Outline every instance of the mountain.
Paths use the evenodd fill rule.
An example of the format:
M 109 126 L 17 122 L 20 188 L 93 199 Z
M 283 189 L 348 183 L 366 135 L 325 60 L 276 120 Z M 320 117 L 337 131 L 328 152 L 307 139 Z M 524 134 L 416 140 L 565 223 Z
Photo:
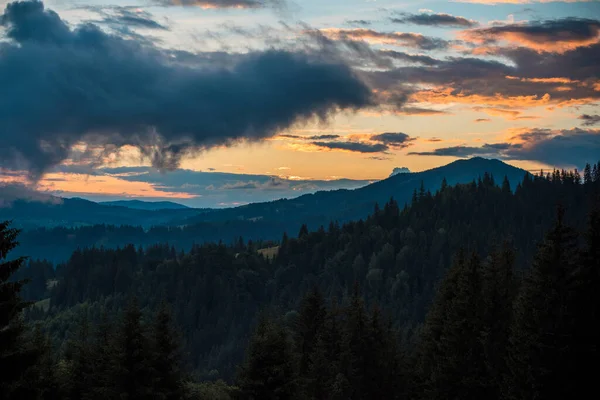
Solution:
M 447 165 L 420 172 L 395 174 L 388 178 L 354 190 L 343 189 L 331 191 L 322 191 L 292 199 L 284 199 L 262 203 L 256 203 L 229 209 L 214 210 L 189 219 L 182 223 L 187 224 L 198 222 L 237 220 L 262 221 L 287 221 L 289 226 L 292 221 L 305 223 L 315 228 L 320 224 L 327 223 L 331 220 L 348 221 L 366 217 L 373 210 L 375 203 L 383 204 L 392 197 L 402 206 L 410 201 L 415 190 L 419 190 L 422 183 L 424 190 L 434 192 L 440 188 L 444 177 L 448 184 L 467 183 L 483 177 L 485 173 L 491 174 L 499 185 L 506 175 L 513 189 L 528 172 L 522 169 L 511 166 L 499 160 L 477 157 L 471 159 L 455 161 Z
M 177 203 L 169 201 L 153 201 L 131 200 L 119 200 L 115 201 L 98 202 L 98 204 L 109 206 L 116 206 L 130 208 L 130 209 L 147 210 L 153 211 L 160 210 L 169 210 L 186 209 L 190 209 L 187 206 Z
M 445 178 L 448 184 L 467 183 L 482 177 L 487 173 L 494 177 L 499 185 L 505 175 L 514 188 L 527 172 L 497 160 L 473 158 L 466 160 L 459 160 L 444 166 L 416 173 L 402 173 L 357 189 L 347 190 L 322 191 L 290 199 L 285 199 L 225 209 L 193 209 L 167 202 L 157 203 L 130 201 L 99 203 L 77 198 L 65 199 L 54 197 L 40 198 L 39 194 L 29 194 L 23 198 L 16 197 L 0 207 L 0 220 L 14 220 L 20 228 L 53 227 L 73 227 L 99 224 L 114 225 L 132 225 L 145 227 L 160 226 L 202 225 L 202 236 L 195 238 L 201 242 L 208 240 L 213 241 L 217 232 L 224 235 L 221 239 L 229 241 L 241 236 L 254 239 L 279 239 L 281 232 L 295 233 L 303 223 L 314 229 L 333 220 L 343 222 L 364 218 L 373 210 L 375 203 L 383 204 L 392 197 L 402 206 L 410 202 L 415 190 L 419 190 L 422 184 L 425 191 L 436 192 Z M 5 197 L 0 190 L 0 199 Z
M 175 219 L 188 218 L 199 214 L 203 210 L 189 209 L 146 210 L 100 204 L 80 198 L 69 198 L 49 197 L 41 201 L 36 198 L 14 199 L 0 207 L 0 220 L 14 220 L 17 227 L 27 229 L 39 227 L 69 227 L 102 224 L 115 225 L 131 225 L 147 227 L 166 224 Z M 1 199 L 4 193 L 0 192 Z

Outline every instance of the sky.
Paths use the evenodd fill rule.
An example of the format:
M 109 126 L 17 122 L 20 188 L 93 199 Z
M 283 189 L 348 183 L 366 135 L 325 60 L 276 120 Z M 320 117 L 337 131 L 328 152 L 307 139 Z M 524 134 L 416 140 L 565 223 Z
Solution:
M 171 200 L 198 207 L 225 207 L 325 190 L 357 187 L 388 177 L 397 166 L 420 171 L 472 156 L 495 158 L 526 169 L 579 168 L 600 158 L 600 1 L 505 0 L 406 1 L 368 0 L 60 0 L 12 2 L 0 0 L 0 182 L 57 195 L 102 200 L 126 199 Z

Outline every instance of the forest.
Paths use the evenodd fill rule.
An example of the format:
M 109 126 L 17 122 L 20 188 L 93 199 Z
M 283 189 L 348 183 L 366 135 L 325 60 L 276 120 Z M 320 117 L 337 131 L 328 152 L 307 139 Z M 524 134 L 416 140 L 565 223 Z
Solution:
M 256 243 L 239 238 L 234 244 L 214 243 L 197 244 L 185 252 L 166 242 L 140 247 L 130 245 L 112 249 L 99 247 L 77 249 L 64 263 L 10 256 L 18 247 L 18 231 L 8 222 L 0 224 L 0 399 L 436 399 L 523 399 L 578 398 L 592 390 L 600 323 L 600 163 L 578 171 L 526 174 L 516 187 L 487 173 L 469 184 L 448 185 L 445 180 L 434 194 L 421 186 L 404 207 L 392 198 L 374 209 L 369 218 L 341 224 L 333 222 L 312 232 L 304 224 L 297 234 L 284 233 L 278 243 Z

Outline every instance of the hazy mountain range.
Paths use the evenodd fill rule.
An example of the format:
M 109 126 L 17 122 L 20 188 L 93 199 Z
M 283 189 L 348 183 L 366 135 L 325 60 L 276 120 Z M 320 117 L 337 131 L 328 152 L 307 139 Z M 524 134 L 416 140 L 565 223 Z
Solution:
M 486 172 L 492 174 L 499 183 L 506 175 L 513 186 L 522 179 L 526 171 L 497 160 L 491 160 L 477 157 L 467 160 L 459 160 L 441 167 L 414 173 L 406 172 L 394 174 L 388 178 L 357 189 L 321 191 L 291 199 L 283 199 L 224 209 L 194 209 L 172 202 L 148 202 L 137 200 L 127 200 L 98 203 L 78 198 L 67 199 L 44 195 L 30 195 L 19 198 L 13 193 L 9 196 L 6 188 L 0 188 L 1 205 L 0 210 L 0 220 L 13 219 L 16 225 L 23 228 L 50 227 L 72 227 L 99 224 L 118 225 L 153 226 L 190 225 L 203 222 L 245 221 L 279 223 L 292 227 L 301 221 L 310 225 L 336 220 L 342 221 L 362 218 L 372 211 L 375 202 L 384 203 L 393 196 L 401 206 L 410 201 L 413 192 L 423 186 L 425 190 L 436 191 L 445 177 L 449 184 L 466 183 L 483 176 Z

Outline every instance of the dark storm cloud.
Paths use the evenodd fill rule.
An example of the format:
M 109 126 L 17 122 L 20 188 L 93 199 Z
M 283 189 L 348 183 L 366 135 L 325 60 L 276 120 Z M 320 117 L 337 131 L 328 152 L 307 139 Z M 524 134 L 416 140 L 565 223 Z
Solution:
M 413 152 L 408 154 L 430 156 L 452 156 L 456 157 L 489 156 L 510 160 L 523 160 L 536 161 L 555 166 L 580 166 L 588 162 L 594 162 L 600 153 L 600 130 L 586 129 L 557 130 L 538 129 L 521 133 L 513 138 L 522 142 L 520 143 L 503 143 L 485 144 L 481 147 L 469 146 L 457 146 L 440 148 L 427 152 Z
M 372 104 L 371 91 L 345 63 L 327 61 L 317 54 L 282 51 L 251 52 L 222 67 L 201 54 L 166 51 L 145 43 L 108 34 L 89 23 L 71 29 L 55 12 L 45 9 L 41 2 L 27 1 L 8 4 L 0 20 L 9 41 L 0 43 L 0 159 L 5 166 L 25 165 L 34 177 L 67 158 L 71 146 L 81 141 L 97 146 L 104 146 L 110 151 L 124 145 L 137 146 L 158 168 L 176 168 L 182 156 L 217 145 L 227 145 L 239 140 L 258 140 L 271 136 L 295 123 L 316 117 L 324 120 L 338 109 L 356 109 Z
M 285 0 L 156 0 L 160 3 L 165 5 L 184 6 L 198 6 L 208 8 L 246 8 L 250 9 L 274 7 L 279 7 L 285 4 Z
M 469 28 L 477 26 L 479 25 L 476 21 L 469 20 L 463 17 L 442 13 L 435 14 L 425 13 L 418 14 L 402 13 L 397 17 L 391 18 L 392 22 L 399 23 L 408 23 L 425 26 L 450 27 Z
M 319 147 L 326 148 L 334 150 L 344 150 L 353 152 L 368 153 L 374 153 L 383 152 L 388 150 L 388 146 L 382 143 L 378 143 L 372 144 L 368 143 L 347 141 L 345 142 L 324 142 L 316 141 L 311 143 Z
M 592 115 L 584 114 L 580 116 L 577 118 L 583 121 L 582 125 L 587 126 L 591 126 L 595 125 L 600 124 L 600 115 Z
M 387 132 L 389 133 L 383 133 L 374 135 L 369 138 L 373 141 L 384 143 L 389 146 L 402 148 L 410 146 L 412 141 L 416 140 L 405 133 L 400 132 L 396 133 Z

